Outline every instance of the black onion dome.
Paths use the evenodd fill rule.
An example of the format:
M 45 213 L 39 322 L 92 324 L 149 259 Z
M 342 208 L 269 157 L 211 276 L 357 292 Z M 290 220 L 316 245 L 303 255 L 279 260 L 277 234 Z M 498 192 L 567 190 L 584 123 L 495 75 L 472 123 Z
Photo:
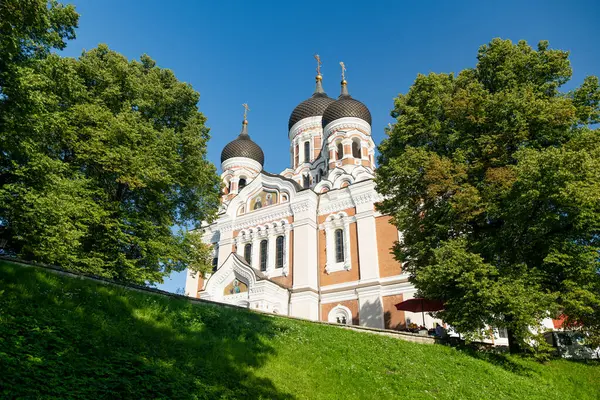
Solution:
M 326 108 L 336 100 L 329 97 L 323 90 L 321 82 L 322 78 L 319 74 L 316 79 L 316 89 L 312 96 L 308 99 L 300 103 L 292 112 L 288 124 L 288 130 L 299 121 L 305 118 L 316 116 L 322 116 Z
M 361 102 L 352 98 L 348 93 L 346 85 L 347 85 L 346 81 L 342 81 L 342 88 L 341 93 L 337 100 L 327 107 L 323 114 L 322 125 L 324 127 L 331 122 L 344 117 L 353 117 L 362 119 L 370 125 L 372 124 L 371 114 L 368 108 Z
M 261 148 L 256 143 L 252 141 L 247 132 L 247 121 L 243 121 L 242 131 L 239 136 L 224 147 L 221 154 L 221 163 L 231 158 L 238 157 L 242 157 L 249 158 L 258 162 L 259 162 L 262 167 L 264 164 L 264 154 Z

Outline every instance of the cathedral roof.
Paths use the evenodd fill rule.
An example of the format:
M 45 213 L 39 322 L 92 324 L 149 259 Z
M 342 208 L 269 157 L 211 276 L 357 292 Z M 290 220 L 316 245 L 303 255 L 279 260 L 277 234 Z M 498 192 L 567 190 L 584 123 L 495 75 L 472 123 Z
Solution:
M 242 157 L 249 158 L 258 162 L 259 162 L 262 167 L 264 164 L 264 154 L 259 145 L 252 141 L 247 131 L 247 120 L 244 120 L 242 130 L 236 139 L 227 144 L 223 149 L 221 155 L 221 160 L 222 164 L 226 160 L 236 157 Z
M 322 87 L 322 79 L 321 75 L 317 75 L 316 80 L 316 89 L 312 96 L 308 99 L 300 103 L 293 111 L 290 116 L 288 124 L 288 130 L 299 121 L 305 118 L 316 116 L 322 116 L 327 106 L 334 102 L 335 100 L 329 97 L 324 91 Z
M 337 100 L 330 104 L 323 113 L 322 126 L 324 127 L 331 122 L 341 118 L 349 117 L 353 117 L 361 119 L 371 125 L 372 121 L 371 114 L 368 108 L 361 102 L 352 98 L 349 94 L 347 88 L 347 82 L 342 79 L 341 86 L 341 93 Z

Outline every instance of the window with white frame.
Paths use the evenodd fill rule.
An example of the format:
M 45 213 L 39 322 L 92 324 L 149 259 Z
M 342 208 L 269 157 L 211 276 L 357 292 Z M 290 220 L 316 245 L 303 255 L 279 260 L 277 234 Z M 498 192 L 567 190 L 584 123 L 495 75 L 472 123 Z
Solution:
M 343 231 L 341 228 L 335 230 L 335 250 L 336 262 L 343 262 L 344 260 L 344 236 Z
M 342 159 L 344 154 L 343 150 L 343 146 L 341 141 L 338 141 L 336 145 L 336 158 L 337 160 L 341 160 Z
M 353 139 L 352 144 L 352 154 L 354 158 L 359 159 L 361 158 L 361 145 L 359 140 L 357 139 Z
M 216 244 L 214 244 L 212 250 L 213 259 L 212 260 L 212 273 L 216 272 L 218 268 L 219 264 L 218 253 L 219 255 L 219 246 Z
M 267 268 L 267 259 L 268 245 L 268 241 L 263 239 L 260 243 L 260 270 L 264 272 Z
M 354 222 L 354 217 L 350 217 L 344 212 L 330 215 L 322 226 L 325 231 L 326 241 L 326 250 L 327 258 L 325 271 L 329 273 L 351 269 L 350 244 L 350 223 Z
M 252 266 L 252 245 L 251 243 L 247 243 L 244 247 L 244 258 L 250 266 L 251 264 Z
M 276 263 L 275 267 L 278 268 L 283 268 L 284 262 L 284 236 L 279 235 L 276 239 Z
M 304 161 L 305 163 L 309 163 L 310 161 L 310 143 L 311 142 L 308 141 L 304 142 Z

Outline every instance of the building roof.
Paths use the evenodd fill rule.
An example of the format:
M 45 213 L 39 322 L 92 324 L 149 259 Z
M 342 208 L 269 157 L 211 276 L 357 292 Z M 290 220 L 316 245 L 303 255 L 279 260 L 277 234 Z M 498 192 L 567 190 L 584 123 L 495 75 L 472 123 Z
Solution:
M 322 126 L 324 127 L 331 122 L 341 118 L 349 117 L 353 117 L 361 119 L 371 125 L 372 121 L 371 114 L 368 108 L 361 102 L 351 97 L 348 92 L 347 87 L 347 83 L 344 79 L 341 84 L 341 93 L 337 100 L 330 104 L 323 113 Z
M 242 130 L 236 139 L 227 144 L 223 149 L 221 155 L 222 164 L 225 160 L 236 157 L 245 157 L 259 162 L 262 167 L 264 164 L 264 154 L 259 145 L 252 141 L 247 131 L 247 126 L 248 122 L 244 119 Z
M 322 79 L 319 74 L 316 79 L 316 86 L 315 91 L 310 98 L 300 103 L 291 113 L 288 124 L 288 130 L 292 128 L 292 126 L 302 119 L 315 116 L 322 116 L 326 108 L 336 100 L 329 97 L 324 91 L 322 87 Z

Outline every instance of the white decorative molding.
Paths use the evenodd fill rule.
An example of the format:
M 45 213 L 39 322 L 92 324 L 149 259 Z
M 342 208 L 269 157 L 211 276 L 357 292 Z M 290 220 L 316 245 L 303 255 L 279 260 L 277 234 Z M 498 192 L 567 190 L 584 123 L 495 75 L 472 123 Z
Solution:
M 214 227 L 217 228 L 220 232 L 224 233 L 233 230 L 233 224 L 231 223 L 225 223 Z
M 352 325 L 352 314 L 351 310 L 347 307 L 339 304 L 329 312 L 328 317 L 328 322 L 333 323 L 338 323 L 343 324 Z
M 226 160 L 221 164 L 222 171 L 224 171 L 223 176 L 230 173 L 229 171 L 236 167 L 241 168 L 247 168 L 254 171 L 257 175 L 263 168 L 259 162 L 249 158 L 243 157 L 234 157 Z
M 294 214 L 296 214 L 307 211 L 311 209 L 311 202 L 307 201 L 303 201 L 303 202 L 292 204 L 291 207 Z
M 290 129 L 288 134 L 288 138 L 291 142 L 298 134 L 301 134 L 309 130 L 313 130 L 320 134 L 323 132 L 322 127 L 322 116 L 313 116 L 311 117 L 304 118 L 294 124 Z
M 236 221 L 232 225 L 233 230 L 240 230 L 256 226 L 265 224 L 269 222 L 280 220 L 293 215 L 289 205 L 286 205 L 281 208 L 277 206 L 271 208 L 278 208 L 274 210 L 271 209 L 267 210 L 263 210 L 263 212 L 258 212 L 238 217 Z
M 358 296 L 355 289 L 353 288 L 347 290 L 330 293 L 321 293 L 321 304 L 327 304 L 334 303 L 346 301 L 357 300 Z
M 347 199 L 343 199 L 338 201 L 326 203 L 321 207 L 319 208 L 318 215 L 323 215 L 338 211 L 344 210 L 355 207 L 354 201 L 349 196 Z
M 389 296 L 415 292 L 414 291 L 416 290 L 413 284 L 405 280 L 405 281 L 400 282 L 388 285 L 382 286 L 381 291 L 381 296 Z
M 353 117 L 344 117 L 331 122 L 325 126 L 323 131 L 326 138 L 333 132 L 334 133 L 339 130 L 350 130 L 355 129 L 367 135 L 371 135 L 371 126 L 365 121 L 359 118 Z

